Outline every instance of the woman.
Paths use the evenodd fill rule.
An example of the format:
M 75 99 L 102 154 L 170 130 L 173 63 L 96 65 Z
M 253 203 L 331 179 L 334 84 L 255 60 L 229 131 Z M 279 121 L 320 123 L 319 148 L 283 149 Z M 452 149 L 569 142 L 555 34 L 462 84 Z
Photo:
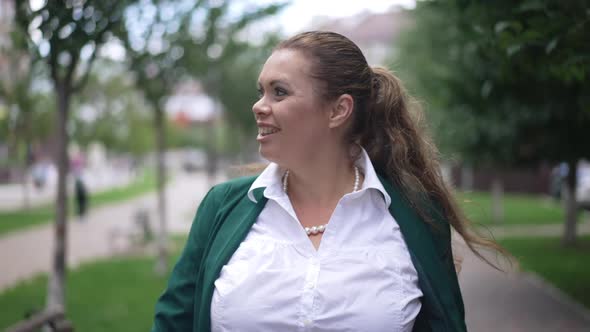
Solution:
M 279 44 L 263 67 L 258 80 L 260 98 L 252 107 L 259 131 L 257 138 L 261 155 L 272 163 L 257 177 L 241 178 L 213 187 L 199 207 L 187 244 L 157 305 L 153 331 L 465 331 L 463 303 L 452 258 L 450 224 L 461 235 L 469 246 L 480 245 L 497 248 L 495 244 L 467 233 L 466 223 L 442 179 L 434 148 L 420 131 L 409 112 L 410 102 L 396 77 L 385 69 L 369 67 L 359 47 L 337 33 L 313 31 L 297 35 Z

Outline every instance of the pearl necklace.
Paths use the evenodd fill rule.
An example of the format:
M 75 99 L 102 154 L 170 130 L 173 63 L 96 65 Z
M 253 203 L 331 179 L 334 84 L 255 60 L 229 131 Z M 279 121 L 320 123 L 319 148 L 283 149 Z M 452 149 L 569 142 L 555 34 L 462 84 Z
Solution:
M 323 233 L 325 231 L 327 224 L 323 224 L 318 226 L 306 227 L 304 228 L 307 235 L 315 235 L 319 233 Z M 354 165 L 355 178 L 353 190 L 352 192 L 355 192 L 359 190 L 360 174 L 358 167 Z M 284 175 L 283 180 L 283 189 L 286 194 L 288 189 L 288 184 L 289 170 L 287 170 Z

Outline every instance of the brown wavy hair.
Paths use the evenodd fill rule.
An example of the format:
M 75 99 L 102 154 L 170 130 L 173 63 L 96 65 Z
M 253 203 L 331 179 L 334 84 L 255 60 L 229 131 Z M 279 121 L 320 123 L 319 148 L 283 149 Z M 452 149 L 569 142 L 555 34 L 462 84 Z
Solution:
M 354 112 L 346 137 L 351 146 L 362 146 L 367 152 L 377 172 L 383 175 L 399 188 L 407 201 L 427 223 L 434 225 L 433 219 L 441 216 L 433 216 L 425 211 L 432 211 L 423 202 L 436 202 L 442 215 L 476 255 L 496 268 L 498 267 L 480 254 L 478 247 L 492 249 L 508 257 L 508 253 L 495 242 L 480 235 L 471 228 L 469 221 L 458 206 L 451 188 L 443 180 L 440 165 L 440 154 L 427 133 L 419 103 L 409 96 L 399 79 L 391 71 L 381 67 L 370 68 L 360 48 L 346 37 L 333 32 L 311 31 L 298 34 L 280 43 L 274 50 L 288 49 L 303 52 L 311 62 L 311 76 L 320 83 L 319 95 L 325 100 L 332 101 L 344 94 L 350 94 L 354 100 Z

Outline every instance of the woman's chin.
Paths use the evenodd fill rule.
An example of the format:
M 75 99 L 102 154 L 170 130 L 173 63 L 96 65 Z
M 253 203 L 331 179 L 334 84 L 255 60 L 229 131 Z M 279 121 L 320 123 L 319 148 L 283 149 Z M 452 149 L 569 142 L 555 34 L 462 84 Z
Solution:
M 262 157 L 268 160 L 269 160 L 269 155 L 270 155 L 268 150 L 269 150 L 268 148 L 261 144 L 259 147 L 259 153 L 261 156 Z
M 276 150 L 272 149 L 268 146 L 263 145 L 265 144 L 261 144 L 259 147 L 259 154 L 265 159 L 271 162 L 277 163 L 279 157 Z

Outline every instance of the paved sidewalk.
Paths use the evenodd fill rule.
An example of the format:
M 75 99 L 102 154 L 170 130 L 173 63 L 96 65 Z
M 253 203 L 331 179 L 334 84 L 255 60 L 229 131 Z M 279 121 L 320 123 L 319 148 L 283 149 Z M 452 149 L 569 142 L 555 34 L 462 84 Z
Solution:
M 586 332 L 590 331 L 590 311 L 568 297 L 560 291 L 546 283 L 536 276 L 528 273 L 511 271 L 507 273 L 500 272 L 487 265 L 463 248 L 459 250 L 466 256 L 459 278 L 460 284 L 463 294 L 466 311 L 466 319 L 468 330 L 478 332 Z
M 572 299 L 567 295 L 538 276 L 529 272 L 517 271 L 506 266 L 506 273 L 495 270 L 466 249 L 464 245 L 457 249 L 465 258 L 459 279 L 465 303 L 467 327 L 469 331 L 483 332 L 529 332 L 590 332 L 590 310 Z M 538 236 L 562 236 L 564 223 L 557 224 L 522 226 L 499 226 L 489 227 L 489 231 L 493 234 L 495 238 Z M 590 234 L 590 222 L 585 220 L 578 224 L 578 235 Z
M 127 245 L 128 239 L 124 234 L 134 227 L 133 217 L 138 208 L 145 207 L 149 209 L 152 223 L 156 222 L 155 210 L 156 206 L 156 196 L 154 192 L 141 197 L 120 203 L 90 209 L 86 222 L 79 222 L 74 218 L 70 218 L 68 226 L 68 267 L 74 267 L 83 262 L 91 261 L 98 258 L 111 256 Z M 29 278 L 39 273 L 49 271 L 53 249 L 54 241 L 52 224 L 47 224 L 0 237 L 0 291 L 15 285 L 19 280 Z M 189 175 L 183 174 L 177 175 L 167 188 L 168 195 L 168 231 L 175 233 L 187 232 L 189 228 L 198 204 L 210 186 L 205 175 L 201 173 L 194 173 Z

